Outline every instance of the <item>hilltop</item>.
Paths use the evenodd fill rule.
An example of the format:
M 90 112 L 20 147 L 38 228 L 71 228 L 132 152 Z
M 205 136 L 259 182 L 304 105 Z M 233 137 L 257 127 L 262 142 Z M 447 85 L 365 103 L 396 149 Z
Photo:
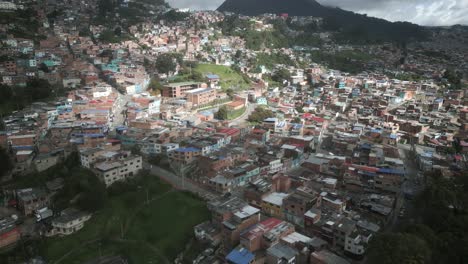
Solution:
M 390 41 L 394 41 L 398 42 L 413 39 L 418 40 L 426 38 L 426 33 L 423 27 L 406 22 L 390 22 L 383 19 L 375 18 L 336 8 L 324 6 L 313 0 L 258 0 L 254 1 L 248 0 L 226 0 L 218 9 L 218 11 L 253 16 L 259 15 L 267 13 L 272 14 L 280 14 L 285 13 L 291 16 L 307 16 L 322 17 L 324 21 L 323 25 L 325 30 L 341 32 L 337 37 L 345 42 L 356 42 L 369 41 L 373 42 Z

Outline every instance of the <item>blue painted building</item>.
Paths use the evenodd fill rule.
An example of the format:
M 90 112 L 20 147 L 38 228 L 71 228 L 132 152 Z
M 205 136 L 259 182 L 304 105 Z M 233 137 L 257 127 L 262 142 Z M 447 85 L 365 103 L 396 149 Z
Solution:
M 226 261 L 230 264 L 248 264 L 253 263 L 253 262 L 255 258 L 254 254 L 244 248 L 234 248 L 226 257 Z

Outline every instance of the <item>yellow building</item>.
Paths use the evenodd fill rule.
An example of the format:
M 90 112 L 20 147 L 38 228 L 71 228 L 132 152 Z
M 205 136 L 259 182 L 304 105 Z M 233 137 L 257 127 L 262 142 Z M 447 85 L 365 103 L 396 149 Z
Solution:
M 283 217 L 283 212 L 282 208 L 283 200 L 289 195 L 285 193 L 274 192 L 264 197 L 262 200 L 261 208 L 263 213 L 270 216 L 282 219 Z

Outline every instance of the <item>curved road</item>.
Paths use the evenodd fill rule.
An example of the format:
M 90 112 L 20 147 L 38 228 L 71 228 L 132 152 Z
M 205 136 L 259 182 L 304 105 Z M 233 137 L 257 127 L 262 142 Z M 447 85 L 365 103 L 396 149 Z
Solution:
M 166 182 L 170 184 L 175 188 L 179 190 L 184 190 L 189 191 L 202 197 L 208 200 L 212 200 L 217 199 L 219 195 L 216 194 L 199 186 L 195 183 L 188 179 L 187 178 L 183 179 L 179 177 L 172 172 L 157 166 L 145 163 L 143 168 L 149 169 L 150 173 L 157 176 Z
M 235 126 L 240 125 L 247 121 L 247 120 L 250 115 L 255 109 L 257 105 L 255 104 L 249 103 L 248 102 L 246 111 L 239 117 L 235 119 L 230 121 L 230 126 Z

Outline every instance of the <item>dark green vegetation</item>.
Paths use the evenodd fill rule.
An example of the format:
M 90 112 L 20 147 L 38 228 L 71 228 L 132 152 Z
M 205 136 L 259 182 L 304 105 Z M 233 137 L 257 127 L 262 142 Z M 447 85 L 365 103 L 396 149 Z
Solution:
M 27 81 L 26 85 L 25 87 L 19 86 L 11 86 L 0 84 L 0 114 L 6 114 L 16 110 L 20 110 L 34 102 L 48 99 L 54 96 L 60 95 L 62 91 L 61 91 L 59 87 L 54 87 L 50 85 L 48 81 L 43 79 L 34 78 Z
M 152 17 L 156 18 L 158 14 L 168 7 L 167 3 L 163 0 L 141 0 L 129 1 L 126 6 L 121 4 L 121 1 L 105 0 L 99 0 L 97 13 L 95 19 L 97 23 L 112 26 L 119 24 L 124 27 L 128 27 L 144 21 Z
M 266 48 L 279 48 L 288 47 L 290 43 L 286 35 L 282 34 L 276 29 L 268 31 L 256 31 L 253 27 L 253 22 L 240 18 L 236 15 L 227 16 L 226 18 L 218 24 L 219 25 L 224 35 L 230 35 L 239 36 L 243 38 L 246 42 L 246 48 L 253 50 L 260 50 Z
M 279 53 L 270 54 L 264 53 L 259 53 L 256 58 L 255 65 L 262 65 L 270 69 L 272 69 L 275 65 L 282 64 L 290 66 L 295 66 L 296 62 L 291 59 L 288 55 L 279 52 Z
M 246 48 L 253 50 L 260 50 L 268 48 L 281 48 L 298 46 L 317 47 L 322 46 L 322 40 L 312 33 L 320 32 L 319 28 L 312 23 L 307 26 L 299 29 L 292 24 L 280 19 L 272 19 L 269 21 L 274 27 L 270 29 L 261 31 L 257 31 L 255 27 L 255 22 L 244 18 L 241 18 L 237 15 L 229 15 L 231 16 L 226 16 L 224 20 L 218 23 L 218 25 L 222 31 L 223 35 L 238 36 L 243 38 L 246 42 Z M 293 34 L 291 32 L 293 31 L 297 31 Z
M 155 62 L 155 66 L 158 71 L 158 72 L 168 74 L 175 71 L 178 64 L 182 64 L 182 55 L 177 53 L 164 53 L 166 54 L 162 54 L 157 58 Z
M 209 214 L 204 201 L 189 193 L 176 191 L 157 177 L 144 172 L 134 178 L 126 182 L 117 183 L 106 189 L 89 170 L 80 169 L 76 154 L 72 154 L 64 163 L 45 172 L 16 179 L 14 185 L 18 187 L 44 186 L 44 182 L 58 176 L 65 179 L 65 188 L 56 195 L 54 201 L 54 209 L 58 210 L 70 206 L 74 206 L 94 213 L 83 229 L 71 236 L 48 238 L 30 242 L 31 249 L 26 251 L 16 250 L 0 255 L 0 263 L 13 258 L 19 262 L 27 256 L 43 255 L 51 264 L 61 259 L 61 263 L 80 263 L 104 255 L 120 255 L 129 259 L 129 263 L 135 264 L 144 263 L 170 263 L 193 237 L 193 226 L 209 219 Z M 69 199 L 75 200 L 72 204 Z
M 422 27 L 410 23 L 402 22 L 393 23 L 385 20 L 362 15 L 336 8 L 322 6 L 314 0 L 292 0 L 288 1 L 280 0 L 259 0 L 255 1 L 247 0 L 226 0 L 217 10 L 224 12 L 231 12 L 246 15 L 258 15 L 268 13 L 277 14 L 286 13 L 290 16 L 307 16 L 322 17 L 324 20 L 323 26 L 325 30 L 339 32 L 335 35 L 337 41 L 348 43 L 366 43 L 390 41 L 394 41 L 399 42 L 414 39 L 422 39 L 427 36 Z
M 203 201 L 187 193 L 170 191 L 170 187 L 152 176 L 144 176 L 127 185 L 122 184 L 118 187 L 114 187 L 116 193 L 112 196 L 113 190 L 109 191 L 110 195 L 109 202 L 105 208 L 96 213 L 81 231 L 68 237 L 47 239 L 41 247 L 46 255 L 47 259 L 55 261 L 65 255 L 71 249 L 75 249 L 72 253 L 63 259 L 63 263 L 79 263 L 99 256 L 100 252 L 104 255 L 122 255 L 129 259 L 131 263 L 162 263 L 166 260 L 172 261 L 192 237 L 193 226 L 210 218 Z M 146 191 L 148 191 L 149 204 L 146 204 Z
M 7 25 L 7 33 L 11 34 L 15 37 L 20 38 L 24 38 L 33 40 L 37 41 L 40 40 L 45 39 L 45 36 L 39 34 L 38 31 L 40 27 L 40 23 L 37 19 L 37 12 L 32 8 L 27 8 L 23 10 L 9 11 L 0 11 L 0 25 Z
M 275 117 L 275 114 L 269 109 L 265 107 L 257 107 L 253 113 L 249 116 L 248 121 L 251 122 L 255 123 L 259 123 L 263 122 L 266 118 Z
M 285 69 L 280 69 L 271 76 L 272 80 L 278 83 L 281 83 L 286 80 L 286 81 L 290 79 L 291 77 L 291 75 L 289 71 Z
M 461 89 L 462 87 L 462 85 L 463 73 L 459 71 L 456 71 L 452 69 L 447 69 L 444 73 L 443 78 L 449 86 L 450 89 Z
M 95 211 L 103 208 L 106 204 L 108 200 L 106 194 L 107 192 L 105 187 L 91 171 L 81 167 L 79 160 L 79 156 L 77 152 L 73 152 L 64 162 L 43 172 L 30 174 L 23 176 L 18 176 L 11 181 L 10 186 L 17 188 L 21 188 L 40 187 L 45 188 L 45 183 L 58 177 L 64 178 L 64 188 L 53 198 L 54 210 L 61 210 L 70 206 L 74 206 L 86 211 Z
M 1 159 L 0 166 L 0 178 L 9 172 L 13 167 L 13 166 L 7 151 L 4 148 L 0 147 L 0 161 Z M 1 90 L 1 86 L 0 88 Z
M 185 20 L 186 19 L 190 16 L 190 13 L 180 12 L 174 9 L 171 10 L 163 14 L 158 18 L 164 20 L 167 22 L 172 23 Z
M 324 64 L 333 69 L 339 70 L 353 74 L 359 73 L 366 69 L 366 63 L 372 59 L 371 55 L 358 51 L 344 51 L 338 52 L 334 54 L 323 52 L 315 51 L 311 53 L 311 57 L 312 61 L 322 64 Z
M 129 40 L 131 38 L 130 37 L 121 31 L 123 30 L 119 27 L 115 28 L 117 29 L 112 30 L 108 29 L 101 32 L 99 36 L 99 40 L 104 43 L 119 43 L 123 41 Z
M 221 106 L 218 111 L 215 115 L 215 118 L 221 120 L 232 120 L 238 118 L 244 114 L 246 110 L 244 106 L 243 108 L 236 110 L 231 110 L 227 107 L 225 106 Z
M 410 263 L 414 264 L 423 263 L 468 263 L 468 181 L 468 174 L 459 175 L 452 179 L 443 178 L 441 174 L 436 171 L 427 176 L 428 185 L 415 201 L 416 219 L 415 223 L 402 226 L 398 233 L 387 233 L 379 235 L 371 242 L 368 258 L 370 264 Z

